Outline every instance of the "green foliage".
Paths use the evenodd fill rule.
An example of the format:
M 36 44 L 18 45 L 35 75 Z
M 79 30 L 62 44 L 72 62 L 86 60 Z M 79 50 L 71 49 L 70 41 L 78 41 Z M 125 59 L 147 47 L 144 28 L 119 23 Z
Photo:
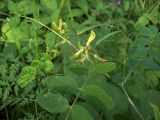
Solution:
M 96 105 L 97 103 L 99 108 L 101 104 L 102 103 L 105 108 L 106 106 L 106 109 L 112 109 L 114 106 L 113 100 L 112 99 L 110 95 L 109 95 L 100 87 L 99 86 L 90 84 L 91 85 L 86 85 L 86 86 L 83 93 L 84 94 L 84 98 L 91 103 Z M 97 98 L 98 102 L 96 100 Z
M 36 75 L 36 71 L 35 68 L 34 68 L 30 66 L 26 66 L 28 67 L 24 67 L 21 72 L 19 76 L 19 79 L 17 80 L 17 84 L 22 87 L 22 88 L 26 86 L 34 80 Z
M 53 12 L 56 8 L 57 10 L 57 2 L 54 0 L 41 0 L 40 2 L 42 6 L 42 8 L 44 12 L 49 12 L 47 13 Z
M 155 120 L 160 120 L 160 111 L 157 106 L 151 103 L 150 104 L 153 110 L 154 114 Z
M 160 45 L 160 28 L 159 24 L 160 18 L 160 0 L 70 0 L 2 0 L 0 3 L 0 90 L 0 113 L 1 119 L 8 120 L 154 120 L 159 120 L 160 96 Z
M 46 77 L 44 81 L 43 82 L 47 87 L 49 90 L 55 90 L 66 93 L 68 92 L 69 93 L 75 93 L 77 90 L 78 86 L 75 80 L 74 81 L 71 77 L 67 76 L 57 76 L 54 75 Z
M 94 119 L 83 106 L 79 105 L 75 105 L 72 111 L 72 119 L 75 120 L 82 120 L 80 119 L 87 120 L 94 120 Z
M 60 113 L 66 111 L 68 108 L 69 107 L 67 99 L 62 96 L 63 95 L 57 94 L 47 93 L 45 94 L 41 94 L 37 96 L 36 100 L 39 105 L 46 110 L 52 113 Z
M 111 62 L 106 62 L 108 63 L 99 63 L 97 66 L 97 72 L 102 73 L 107 73 L 112 71 L 116 68 L 116 64 Z

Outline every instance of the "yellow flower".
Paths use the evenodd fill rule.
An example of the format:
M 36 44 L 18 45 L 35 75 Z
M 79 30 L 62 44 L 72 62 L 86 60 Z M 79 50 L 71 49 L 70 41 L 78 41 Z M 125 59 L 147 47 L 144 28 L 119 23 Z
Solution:
M 85 47 L 84 47 L 80 45 L 80 50 L 79 48 L 78 52 L 75 53 L 72 57 L 72 58 L 76 58 L 80 57 L 81 58 L 77 61 L 84 62 L 87 60 L 91 61 L 92 63 L 92 60 L 88 57 L 91 56 L 92 56 L 97 59 L 101 61 L 101 62 L 105 62 L 108 61 L 104 59 L 95 54 L 94 53 L 90 46 L 91 42 L 95 39 L 96 35 L 94 31 L 91 31 L 90 35 L 86 43 Z

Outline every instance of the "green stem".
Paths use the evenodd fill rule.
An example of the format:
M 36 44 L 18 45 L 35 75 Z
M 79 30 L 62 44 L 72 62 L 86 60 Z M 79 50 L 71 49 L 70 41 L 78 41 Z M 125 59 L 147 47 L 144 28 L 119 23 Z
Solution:
M 73 48 L 77 51 L 78 51 L 78 47 L 77 49 L 69 40 L 58 33 L 54 30 L 50 28 L 44 24 L 37 20 L 26 16 L 19 15 L 19 16 L 29 20 L 35 21 L 37 23 L 41 25 L 47 29 L 55 34 L 59 37 L 64 40 Z
M 9 117 L 8 112 L 6 106 L 5 108 L 6 116 L 7 120 L 9 120 Z
M 61 0 L 60 5 L 60 9 L 57 21 L 58 24 L 60 17 L 61 19 L 62 12 L 64 7 L 67 0 Z
M 35 31 L 34 39 L 35 47 L 35 52 L 37 56 L 38 50 L 38 43 L 37 36 L 37 32 Z
M 74 33 L 78 42 L 78 46 L 80 47 L 81 46 L 80 42 L 76 28 L 74 23 L 74 19 L 71 11 L 71 5 L 70 5 L 68 0 L 67 1 L 67 5 L 68 9 L 71 19 Z
M 38 44 L 37 35 L 37 31 L 35 30 L 34 34 L 34 38 L 35 48 L 35 52 L 37 56 L 38 50 Z M 33 8 L 34 10 L 33 17 L 35 20 L 37 16 L 38 17 L 36 14 L 36 4 L 35 0 L 33 0 Z
M 121 86 L 123 91 L 127 98 L 129 102 L 135 110 L 140 118 L 141 120 L 145 120 L 144 119 L 142 115 L 133 102 L 129 96 L 126 90 L 122 84 Z
M 132 71 L 128 74 L 126 78 L 125 77 L 125 72 L 126 74 L 125 70 L 126 72 L 125 68 L 126 69 L 125 65 L 125 61 L 124 60 L 123 74 L 123 81 L 120 86 L 121 86 L 122 89 L 124 93 L 132 107 L 133 107 L 140 118 L 142 120 L 144 120 L 144 118 L 136 106 L 131 99 L 126 90 L 124 87 L 124 85 L 127 81 L 131 75 L 132 73 Z
M 21 45 L 19 40 L 17 38 L 16 45 L 18 50 L 19 56 L 20 54 L 20 59 L 21 59 L 23 63 L 25 63 L 25 59 L 24 58 L 22 55 L 21 50 Z
M 61 17 L 64 6 L 66 2 L 66 0 L 61 0 L 60 5 L 59 15 L 58 15 L 56 23 L 58 26 L 59 22 L 59 21 Z M 55 46 L 57 42 L 57 36 L 55 36 Z
M 66 116 L 65 120 L 68 120 L 71 112 L 73 108 L 73 107 L 77 101 L 81 93 L 86 85 L 88 81 L 88 80 L 87 76 L 86 79 L 81 88 L 79 88 L 79 91 L 77 95 L 69 109 L 69 110 Z
M 37 103 L 35 99 L 35 108 L 36 116 L 36 120 L 38 120 L 38 116 Z
M 98 24 L 94 25 L 84 29 L 84 30 L 79 31 L 77 34 L 80 35 L 84 33 L 85 33 L 85 32 L 97 27 L 111 27 L 111 28 L 115 27 L 115 26 L 103 24 Z

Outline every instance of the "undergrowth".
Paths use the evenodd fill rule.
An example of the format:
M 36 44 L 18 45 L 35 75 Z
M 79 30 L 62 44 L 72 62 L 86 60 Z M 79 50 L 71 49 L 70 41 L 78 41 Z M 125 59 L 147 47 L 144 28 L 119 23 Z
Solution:
M 160 1 L 158 0 L 76 0 L 0 0 L 0 25 L 1 29 L 0 34 L 0 119 L 3 120 L 160 120 L 160 81 L 160 11 Z

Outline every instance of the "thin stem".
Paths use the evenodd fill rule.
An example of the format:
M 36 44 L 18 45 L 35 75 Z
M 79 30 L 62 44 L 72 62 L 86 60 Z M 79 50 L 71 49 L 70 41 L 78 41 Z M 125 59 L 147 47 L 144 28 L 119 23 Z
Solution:
M 87 83 L 88 79 L 86 76 L 86 79 L 81 88 L 78 89 L 80 89 L 77 95 L 69 109 L 68 114 L 67 112 L 66 119 L 64 120 L 68 120 L 71 112 L 74 105 L 78 99 L 80 95 Z
M 9 120 L 9 117 L 8 112 L 6 106 L 5 108 L 6 116 L 7 120 Z
M 50 28 L 44 24 L 37 20 L 26 16 L 19 15 L 19 16 L 24 18 L 30 20 L 34 21 L 46 28 L 55 34 L 59 37 L 64 40 L 73 48 L 78 51 L 78 50 L 69 40 L 58 33 L 54 30 Z
M 64 7 L 67 0 L 61 0 L 60 5 L 60 9 L 57 21 L 58 24 L 60 17 L 61 19 L 61 15 Z
M 37 31 L 35 31 L 34 38 L 35 48 L 35 52 L 37 56 L 38 50 L 38 44 L 37 35 Z
M 59 10 L 60 8 L 59 12 L 56 22 L 57 25 L 59 25 L 59 21 L 61 17 L 64 6 L 66 2 L 66 0 L 61 0 L 60 5 L 60 6 Z M 55 46 L 57 42 L 57 36 L 55 36 Z
M 1 15 L 4 15 L 9 17 L 10 15 L 6 13 L 2 12 L 0 12 Z
M 5 19 L 1 19 L 0 17 L 0 21 L 4 21 L 2 22 L 8 21 Z
M 129 102 L 135 110 L 139 116 L 141 120 L 144 120 L 144 118 L 140 112 L 135 105 L 129 96 L 126 90 L 122 84 L 121 86 L 123 91 L 127 98 Z
M 124 78 L 125 76 L 125 70 L 126 72 L 125 68 L 126 70 L 125 64 L 125 60 L 124 62 L 123 74 L 123 79 L 125 80 L 121 83 L 121 87 L 124 93 L 132 107 L 134 108 L 141 120 L 145 120 L 144 119 L 141 113 L 140 112 L 131 99 L 126 90 L 124 87 L 124 85 L 127 81 L 131 75 L 132 74 L 132 70 L 126 77 L 127 78 Z
M 78 46 L 80 47 L 80 42 L 76 28 L 74 23 L 74 19 L 71 11 L 71 5 L 69 4 L 69 0 L 67 0 L 67 5 L 68 9 L 71 19 L 74 33 L 78 42 Z
M 123 65 L 124 63 L 123 68 L 123 80 L 125 80 L 125 71 L 126 73 L 125 68 L 126 70 L 125 66 L 126 62 L 124 59 L 124 61 Z
M 121 84 L 122 85 L 124 85 L 127 81 L 133 72 L 134 71 L 130 71 L 130 72 L 126 77 Z
M 35 30 L 34 34 L 34 38 L 35 48 L 35 52 L 37 56 L 38 50 L 38 44 L 39 46 L 37 36 L 37 30 Z M 33 10 L 34 8 L 33 18 L 36 19 L 36 4 L 35 0 L 33 0 Z
M 86 33 L 85 32 L 97 27 L 105 27 L 103 26 L 110 27 L 115 27 L 111 25 L 101 24 L 96 24 L 98 25 L 94 25 L 83 30 L 77 33 L 79 35 L 84 34 L 82 33 Z
M 36 120 L 38 120 L 38 116 L 37 103 L 35 99 L 35 108 L 36 116 Z

